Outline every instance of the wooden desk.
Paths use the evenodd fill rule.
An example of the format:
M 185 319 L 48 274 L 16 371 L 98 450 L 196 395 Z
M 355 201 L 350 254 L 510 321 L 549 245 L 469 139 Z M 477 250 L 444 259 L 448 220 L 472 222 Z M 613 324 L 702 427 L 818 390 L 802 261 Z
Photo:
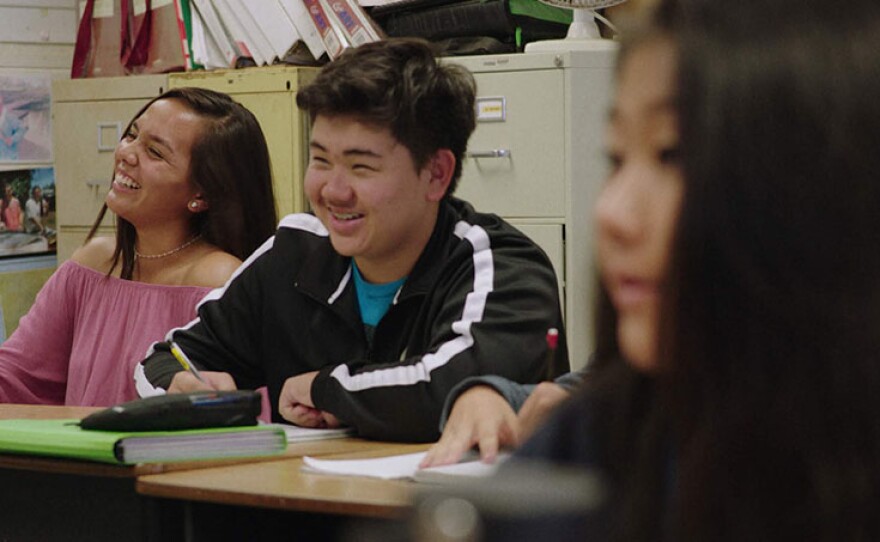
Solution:
M 173 540 L 163 529 L 177 530 L 176 525 L 182 525 L 182 518 L 178 512 L 177 519 L 159 509 L 161 504 L 138 495 L 133 488 L 141 466 L 121 466 L 68 459 L 22 455 L 0 454 L 0 540 Z M 94 408 L 26 405 L 0 405 L 0 419 L 29 418 L 80 418 L 98 409 Z M 152 521 L 161 517 L 163 521 Z
M 409 508 L 413 483 L 397 480 L 388 480 L 306 473 L 301 471 L 303 461 L 299 456 L 276 461 L 228 466 L 184 472 L 173 472 L 139 477 L 136 488 L 140 494 L 162 500 L 178 500 L 183 503 L 187 538 L 191 540 L 215 540 L 219 538 L 277 541 L 277 533 L 295 529 L 298 538 L 321 540 L 349 540 L 353 530 L 367 528 L 374 532 L 399 531 Z M 428 446 L 359 441 L 347 438 L 348 442 L 338 442 L 340 451 L 348 449 L 348 453 L 325 454 L 324 458 L 360 458 L 410 453 L 426 450 Z
M 302 472 L 303 462 L 301 456 L 268 462 L 236 465 L 190 471 L 141 476 L 137 483 L 137 492 L 147 496 L 305 512 L 313 512 L 366 517 L 397 518 L 408 508 L 412 484 L 404 481 L 328 475 Z M 361 458 L 411 453 L 427 450 L 427 445 L 414 445 L 359 441 L 354 438 L 338 442 L 337 452 L 348 452 L 323 455 L 324 459 Z
M 274 539 L 273 526 L 290 526 L 291 513 L 297 515 L 298 532 L 328 533 L 326 515 L 391 518 L 404 511 L 409 496 L 406 483 L 300 473 L 301 456 L 367 457 L 425 450 L 426 445 L 400 445 L 349 438 L 291 444 L 283 456 L 244 460 L 131 465 L 113 465 L 68 459 L 22 455 L 0 454 L 0 540 L 155 540 L 160 541 L 211 539 L 218 540 L 234 539 L 238 528 L 245 539 L 257 540 L 250 530 L 256 520 L 266 531 L 265 539 Z M 0 419 L 25 418 L 80 418 L 97 409 L 91 408 L 23 405 L 0 405 Z M 261 511 L 283 511 L 279 516 Z

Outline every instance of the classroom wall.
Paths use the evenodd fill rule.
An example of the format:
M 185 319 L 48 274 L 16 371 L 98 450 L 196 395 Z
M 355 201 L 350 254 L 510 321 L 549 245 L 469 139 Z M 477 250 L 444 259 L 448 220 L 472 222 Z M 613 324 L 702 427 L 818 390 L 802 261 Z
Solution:
M 31 73 L 50 73 L 53 78 L 67 78 L 69 74 L 75 41 L 77 20 L 76 11 L 76 0 L 0 0 L 0 72 Z
M 52 79 L 68 78 L 73 55 L 77 26 L 77 0 L 0 0 L 0 76 L 7 74 L 49 74 Z M 31 306 L 36 294 L 57 266 L 53 257 L 38 256 L 26 258 L 2 259 L 0 265 L 0 341 L 17 327 L 19 319 Z M 0 169 L 22 169 L 51 166 L 51 163 L 17 163 L 13 165 L 0 164 Z

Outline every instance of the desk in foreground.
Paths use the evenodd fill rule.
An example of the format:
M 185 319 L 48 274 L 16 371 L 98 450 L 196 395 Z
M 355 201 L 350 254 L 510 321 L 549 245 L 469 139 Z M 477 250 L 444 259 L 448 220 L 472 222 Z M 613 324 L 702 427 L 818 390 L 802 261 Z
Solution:
M 291 445 L 285 455 L 265 458 L 158 464 L 114 465 L 69 459 L 26 455 L 0 454 L 0 540 L 159 540 L 164 541 L 185 539 L 183 501 L 150 497 L 136 493 L 136 482 L 139 476 L 158 473 L 181 474 L 186 470 L 205 469 L 206 473 L 229 468 L 234 464 L 242 465 L 289 461 L 299 455 L 324 456 L 340 452 L 363 453 L 385 449 L 390 445 L 354 439 L 339 439 Z M 31 418 L 80 418 L 96 410 L 96 408 L 23 405 L 0 405 L 0 419 Z M 244 485 L 240 478 L 236 485 Z M 208 480 L 214 475 L 206 474 Z
M 24 455 L 0 454 L 0 537 L 4 540 L 168 540 L 166 526 L 174 532 L 174 523 L 181 524 L 182 520 L 172 518 L 153 506 L 150 501 L 136 494 L 134 484 L 141 467 L 104 464 L 70 459 Z M 81 418 L 97 408 L 28 405 L 0 405 L 0 419 L 52 419 Z
M 138 477 L 137 492 L 151 497 L 259 508 L 360 517 L 399 518 L 409 507 L 412 484 L 403 481 L 327 475 L 302 472 L 302 458 L 296 457 L 281 460 L 204 469 L 198 471 L 174 472 Z M 323 456 L 329 458 L 357 458 L 403 454 L 426 450 L 427 445 L 410 445 L 360 441 L 356 439 L 345 439 L 337 442 L 336 454 Z M 313 455 L 304 453 L 296 455 Z

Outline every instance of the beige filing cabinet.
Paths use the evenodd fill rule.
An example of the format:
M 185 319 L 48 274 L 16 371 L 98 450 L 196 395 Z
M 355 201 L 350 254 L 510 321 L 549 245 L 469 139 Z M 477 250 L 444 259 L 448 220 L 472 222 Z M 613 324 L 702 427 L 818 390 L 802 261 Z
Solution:
M 149 99 L 162 93 L 167 87 L 167 75 L 132 76 L 54 81 L 52 90 L 53 138 L 56 183 L 57 237 L 58 263 L 65 261 L 82 244 L 96 217 L 108 192 L 113 174 L 114 149 L 130 119 Z M 113 215 L 108 213 L 103 223 L 102 233 L 111 233 L 113 229 Z
M 63 262 L 82 244 L 107 194 L 113 170 L 113 150 L 129 120 L 148 100 L 169 88 L 193 86 L 221 91 L 231 95 L 255 114 L 266 137 L 272 164 L 274 189 L 279 216 L 305 210 L 307 206 L 303 190 L 303 175 L 307 164 L 308 122 L 295 106 L 295 95 L 298 89 L 312 79 L 317 72 L 317 68 L 279 67 L 263 67 L 246 69 L 55 81 L 53 85 L 53 125 L 57 190 L 58 238 L 58 262 Z M 113 221 L 109 213 L 101 232 L 111 234 Z
M 308 116 L 300 113 L 296 106 L 295 97 L 298 90 L 313 79 L 317 72 L 317 68 L 288 67 L 261 67 L 235 70 L 203 71 L 169 74 L 169 87 L 195 86 L 227 93 L 253 112 L 257 118 L 266 137 L 272 164 L 273 182 L 279 217 L 292 213 L 306 210 L 307 205 L 303 190 L 303 178 L 308 159 Z
M 497 213 L 535 240 L 548 253 L 559 279 L 572 366 L 576 369 L 584 366 L 592 350 L 592 319 L 595 274 L 593 267 L 593 204 L 607 171 L 603 154 L 605 124 L 611 97 L 615 50 L 480 56 L 446 59 L 463 65 L 474 73 L 478 87 L 478 122 L 476 131 L 471 139 L 457 195 L 473 203 L 478 210 Z

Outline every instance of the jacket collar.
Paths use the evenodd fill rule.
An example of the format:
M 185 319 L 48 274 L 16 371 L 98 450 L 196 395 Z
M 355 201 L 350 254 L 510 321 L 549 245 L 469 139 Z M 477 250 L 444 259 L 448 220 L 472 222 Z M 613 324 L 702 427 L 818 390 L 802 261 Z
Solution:
M 409 275 L 399 296 L 398 302 L 414 296 L 424 295 L 437 283 L 443 270 L 442 263 L 449 251 L 449 242 L 456 223 L 458 219 L 458 214 L 448 198 L 442 201 L 439 207 L 437 220 L 431 236 Z
M 339 255 L 333 248 L 328 237 L 322 242 L 316 245 L 309 253 L 302 256 L 307 263 L 302 266 L 296 278 L 296 287 L 317 301 L 346 313 L 356 308 L 357 302 L 351 272 L 351 258 Z M 439 280 L 442 269 L 440 264 L 448 251 L 448 246 L 459 214 L 456 207 L 461 205 L 460 200 L 444 200 L 439 207 L 437 220 L 429 240 L 409 275 L 398 297 L 398 301 L 425 294 Z

